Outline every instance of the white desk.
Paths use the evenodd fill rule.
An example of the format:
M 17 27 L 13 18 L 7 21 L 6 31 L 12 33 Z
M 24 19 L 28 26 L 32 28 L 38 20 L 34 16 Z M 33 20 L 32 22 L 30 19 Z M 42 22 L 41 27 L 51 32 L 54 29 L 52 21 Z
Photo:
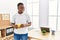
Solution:
M 41 31 L 38 29 L 34 29 L 28 32 L 29 40 L 33 39 L 42 40 L 60 40 L 60 32 L 56 32 L 54 36 L 52 35 L 50 34 L 52 33 L 46 33 L 46 35 L 42 35 Z

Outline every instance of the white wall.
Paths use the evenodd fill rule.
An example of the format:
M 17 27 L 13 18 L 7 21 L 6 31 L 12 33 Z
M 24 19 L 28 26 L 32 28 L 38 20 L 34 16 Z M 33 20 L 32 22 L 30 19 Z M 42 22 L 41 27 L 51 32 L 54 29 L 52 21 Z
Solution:
M 46 26 L 47 28 L 48 24 L 48 20 L 49 8 L 49 0 L 40 0 L 39 4 L 40 2 L 40 10 L 39 8 L 40 16 L 40 27 Z
M 12 17 L 16 12 L 17 14 L 17 5 L 19 2 L 23 2 L 26 6 L 26 4 L 25 0 L 0 0 L 0 13 L 4 13 L 2 14 L 9 13 L 10 14 L 10 18 L 12 21 Z

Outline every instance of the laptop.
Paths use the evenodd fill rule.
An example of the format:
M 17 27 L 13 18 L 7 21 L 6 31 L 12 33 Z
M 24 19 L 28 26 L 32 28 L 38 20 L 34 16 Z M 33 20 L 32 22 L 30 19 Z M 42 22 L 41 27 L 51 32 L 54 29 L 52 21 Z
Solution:
M 46 32 L 50 32 L 50 28 L 44 27 L 40 27 L 41 31 L 46 30 Z

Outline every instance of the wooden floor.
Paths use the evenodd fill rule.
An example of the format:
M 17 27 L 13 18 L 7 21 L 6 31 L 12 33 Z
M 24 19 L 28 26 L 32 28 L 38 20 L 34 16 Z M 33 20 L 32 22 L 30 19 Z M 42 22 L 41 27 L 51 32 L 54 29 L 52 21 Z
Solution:
M 14 38 L 13 37 L 9 37 L 9 38 L 0 39 L 1 40 L 14 40 Z M 33 40 L 38 40 L 36 39 L 30 39 Z

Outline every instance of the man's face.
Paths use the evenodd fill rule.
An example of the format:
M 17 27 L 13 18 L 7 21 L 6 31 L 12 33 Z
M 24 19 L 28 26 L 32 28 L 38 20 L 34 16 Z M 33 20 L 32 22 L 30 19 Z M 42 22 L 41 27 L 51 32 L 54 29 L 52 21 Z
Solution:
M 18 7 L 18 11 L 21 13 L 23 13 L 24 9 L 24 5 L 19 5 Z

